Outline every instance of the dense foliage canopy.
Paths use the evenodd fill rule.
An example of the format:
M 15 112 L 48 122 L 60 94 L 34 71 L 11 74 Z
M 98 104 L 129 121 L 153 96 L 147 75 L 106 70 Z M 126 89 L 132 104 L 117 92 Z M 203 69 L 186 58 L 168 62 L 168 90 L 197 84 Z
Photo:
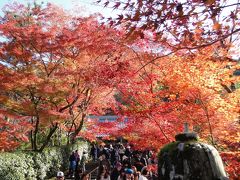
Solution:
M 5 7 L 4 14 L 0 20 L 0 92 L 0 149 L 6 151 L 14 150 L 25 142 L 30 142 L 30 149 L 41 152 L 55 136 L 66 137 L 69 142 L 80 136 L 92 140 L 100 133 L 107 134 L 111 136 L 123 136 L 138 148 L 153 148 L 157 150 L 163 145 L 174 140 L 174 136 L 182 130 L 183 122 L 188 122 L 193 130 L 197 132 L 202 140 L 212 144 L 220 150 L 227 165 L 227 169 L 231 176 L 237 178 L 239 171 L 239 143 L 240 91 L 239 87 L 240 77 L 236 72 L 240 69 L 239 62 L 235 60 L 239 55 L 235 48 L 239 41 L 239 3 L 230 4 L 225 1 L 182 1 L 178 3 L 169 0 L 161 1 L 132 0 L 124 1 L 98 1 L 108 6 L 113 4 L 114 8 L 124 8 L 127 15 L 121 15 L 115 20 L 109 19 L 108 23 L 104 24 L 99 23 L 98 16 L 80 17 L 71 15 L 55 5 L 34 5 L 10 4 Z M 88 116 L 92 114 L 96 115 L 103 114 L 105 109 L 110 109 L 121 118 L 115 122 L 109 123 L 101 123 L 89 120 Z M 128 121 L 123 120 L 127 115 Z

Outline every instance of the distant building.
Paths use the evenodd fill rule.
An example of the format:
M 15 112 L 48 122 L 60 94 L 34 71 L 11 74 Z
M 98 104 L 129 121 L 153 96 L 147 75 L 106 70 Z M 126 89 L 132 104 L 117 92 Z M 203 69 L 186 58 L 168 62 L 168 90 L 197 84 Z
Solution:
M 95 120 L 97 120 L 97 122 L 102 123 L 112 123 L 116 122 L 119 117 L 120 116 L 114 115 L 108 115 L 100 116 L 91 115 L 87 116 L 88 121 Z M 126 126 L 125 124 L 127 123 L 128 119 L 127 117 L 124 117 L 123 121 L 119 121 L 118 126 L 117 124 L 117 128 L 121 129 L 125 127 Z M 109 135 L 107 134 L 99 134 L 95 136 L 99 137 L 105 137 Z

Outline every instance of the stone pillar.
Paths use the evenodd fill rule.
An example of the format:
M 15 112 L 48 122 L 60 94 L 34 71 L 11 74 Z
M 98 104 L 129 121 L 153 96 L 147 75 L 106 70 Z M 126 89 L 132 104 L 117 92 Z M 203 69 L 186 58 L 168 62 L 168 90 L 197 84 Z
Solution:
M 188 127 L 186 124 L 184 133 L 181 133 L 175 136 L 176 141 L 166 145 L 161 150 L 159 154 L 158 171 L 159 179 L 164 180 L 223 180 L 228 179 L 223 165 L 222 160 L 217 150 L 213 146 L 199 142 L 197 134 L 193 132 L 188 132 Z

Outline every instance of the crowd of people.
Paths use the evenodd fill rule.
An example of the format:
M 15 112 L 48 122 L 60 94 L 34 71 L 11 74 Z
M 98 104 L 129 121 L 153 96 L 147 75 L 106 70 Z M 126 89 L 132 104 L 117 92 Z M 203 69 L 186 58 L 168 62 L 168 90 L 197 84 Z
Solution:
M 93 143 L 89 153 L 91 158 L 95 163 L 99 163 L 99 166 L 97 176 L 97 180 L 153 180 L 157 179 L 156 168 L 157 164 L 157 160 L 156 155 L 153 151 L 149 150 L 141 151 L 137 150 L 133 150 L 133 149 L 129 144 L 115 143 L 113 144 L 109 144 L 107 145 L 103 144 L 97 145 Z M 89 180 L 89 175 L 86 169 L 85 165 L 87 161 L 88 157 L 87 152 L 83 152 L 81 159 L 77 150 L 73 151 L 69 158 L 69 168 L 68 177 L 73 178 L 76 180 Z M 57 179 L 64 179 L 64 175 L 63 172 L 58 172 Z
M 72 152 L 69 158 L 69 170 L 67 175 L 66 176 L 72 179 L 78 180 L 83 179 L 85 178 L 82 178 L 83 174 L 85 176 L 87 175 L 85 165 L 87 161 L 88 157 L 87 156 L 87 152 L 84 151 L 80 159 L 80 155 L 78 151 L 79 150 L 76 150 Z M 65 175 L 64 174 L 62 171 L 58 171 L 60 172 L 57 172 L 57 180 L 64 180 Z M 86 177 L 85 179 L 87 180 Z
M 97 180 L 153 180 L 157 179 L 156 171 L 153 171 L 154 168 L 149 167 L 156 167 L 157 161 L 156 155 L 152 150 L 141 151 L 137 150 L 133 150 L 131 146 L 127 144 L 125 146 L 119 142 L 115 144 L 103 145 L 98 146 L 93 144 L 90 152 L 91 156 L 94 161 L 99 161 L 99 168 Z

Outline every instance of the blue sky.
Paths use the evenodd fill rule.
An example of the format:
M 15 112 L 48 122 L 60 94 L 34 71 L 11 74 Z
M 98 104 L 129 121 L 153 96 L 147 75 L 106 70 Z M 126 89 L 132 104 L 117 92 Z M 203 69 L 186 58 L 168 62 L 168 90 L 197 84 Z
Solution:
M 113 15 L 117 13 L 114 10 L 114 12 L 109 8 L 103 8 L 102 6 L 98 5 L 94 5 L 94 0 L 35 0 L 35 1 L 39 3 L 43 2 L 45 3 L 49 2 L 60 6 L 64 8 L 64 9 L 71 10 L 79 11 L 80 14 L 86 15 L 94 13 L 99 12 L 105 16 L 108 17 Z M 16 2 L 22 3 L 26 4 L 30 2 L 33 2 L 34 0 L 0 0 L 0 15 L 2 15 L 2 9 L 7 3 Z

